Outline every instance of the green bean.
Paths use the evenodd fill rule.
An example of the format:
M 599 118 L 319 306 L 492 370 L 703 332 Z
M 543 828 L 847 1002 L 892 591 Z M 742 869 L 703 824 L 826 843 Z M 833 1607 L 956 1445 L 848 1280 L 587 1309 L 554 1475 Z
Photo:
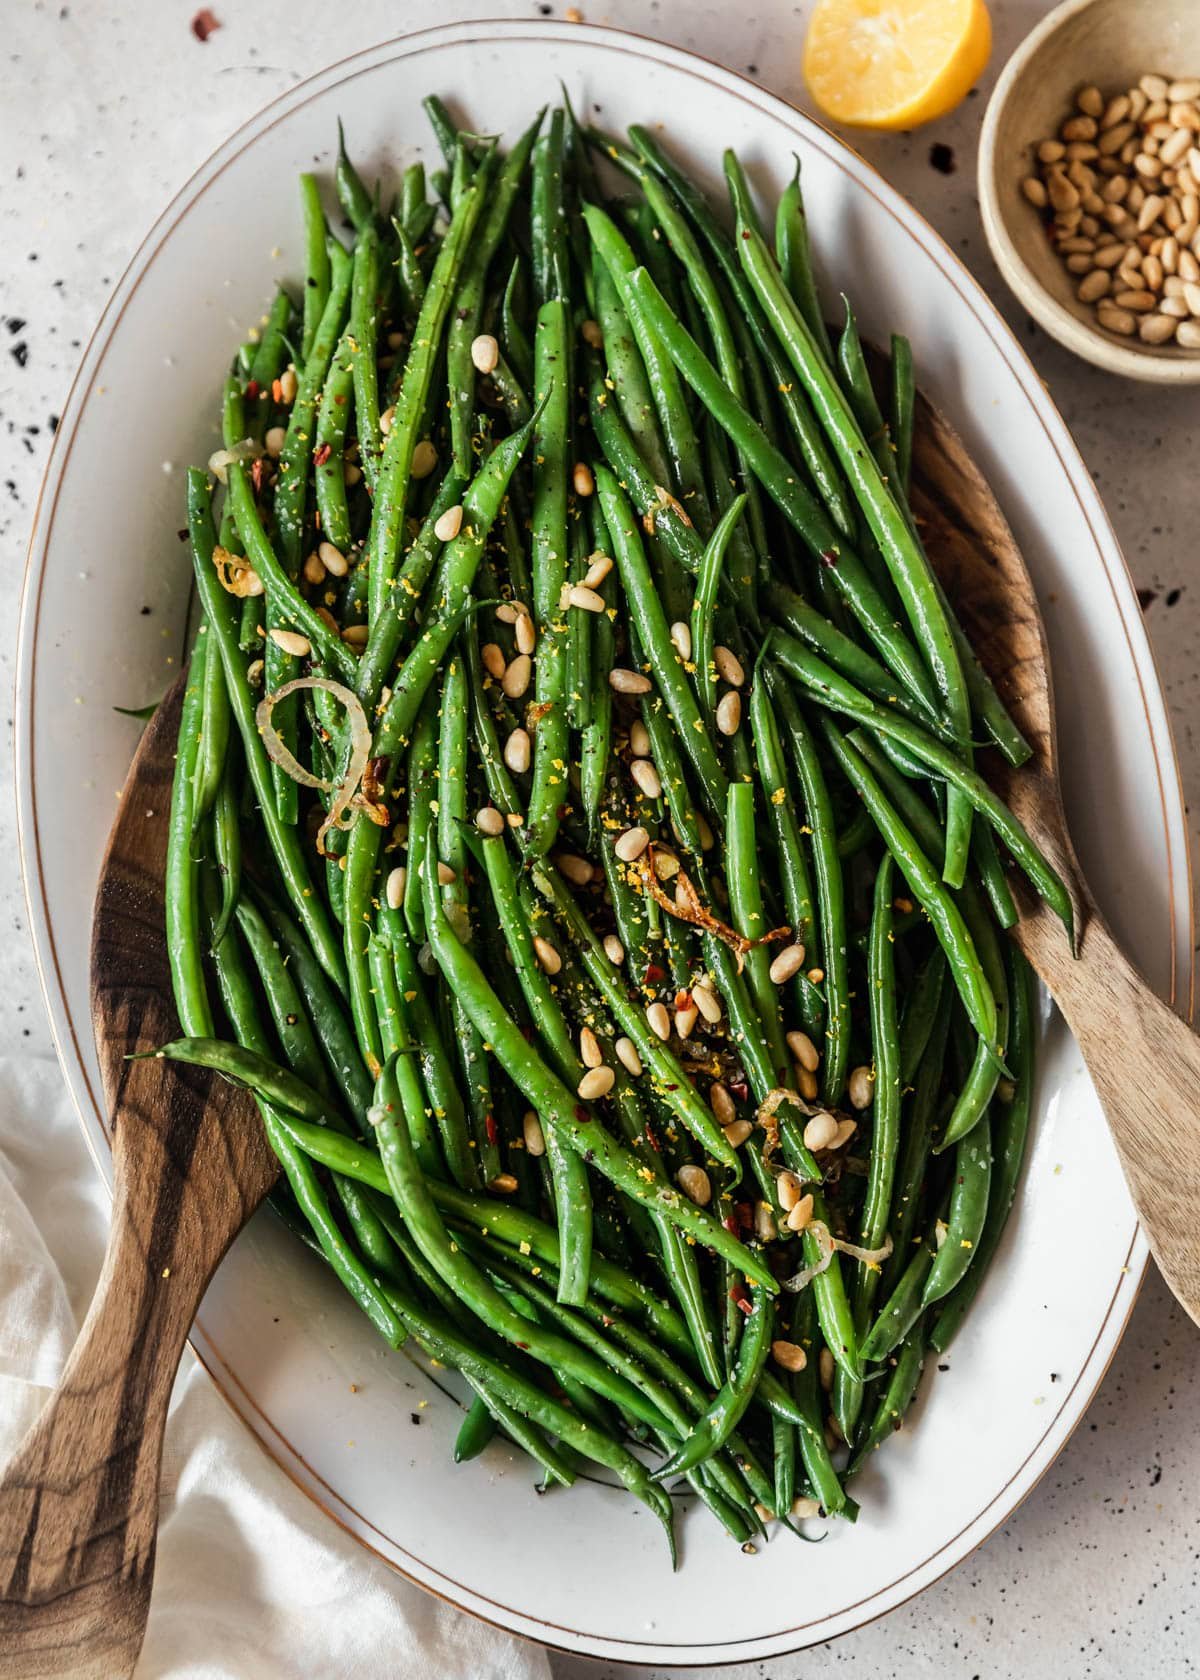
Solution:
M 923 1292 L 933 1267 L 937 1246 L 935 1233 L 931 1230 L 919 1243 L 907 1261 L 893 1289 L 863 1342 L 861 1351 L 865 1363 L 877 1363 L 887 1358 L 910 1332 L 924 1309 Z
M 221 907 L 211 930 L 210 949 L 216 950 L 225 936 L 241 891 L 242 850 L 238 806 L 238 786 L 232 754 L 229 754 L 212 812 L 212 832 L 214 856 L 221 883 Z
M 369 219 L 359 233 L 354 252 L 349 331 L 345 340 L 351 364 L 360 458 L 368 487 L 374 491 L 377 479 L 381 446 L 380 408 L 378 385 L 378 330 L 381 284 L 381 254 L 378 236 Z
M 850 993 L 844 879 L 831 800 L 810 729 L 788 686 L 777 678 L 769 665 L 763 668 L 770 694 L 777 707 L 800 780 L 812 842 L 813 868 L 819 912 L 820 955 L 824 974 L 825 1023 L 822 1093 L 824 1102 L 836 1105 L 841 1099 L 849 1067 Z
M 599 814 L 612 746 L 613 692 L 609 681 L 614 659 L 614 631 L 608 609 L 612 604 L 614 587 L 606 577 L 598 587 L 606 609 L 597 615 L 592 633 L 591 656 L 592 701 L 590 718 L 582 733 L 580 749 L 580 792 L 584 818 L 593 849 L 600 848 Z M 612 541 L 598 503 L 593 510 L 594 552 L 607 554 Z
M 393 584 L 398 552 L 403 537 L 404 511 L 408 494 L 413 456 L 429 397 L 437 357 L 455 289 L 481 210 L 488 183 L 486 165 L 454 212 L 438 255 L 411 339 L 411 347 L 394 405 L 393 419 L 386 437 L 379 466 L 366 551 L 371 623 L 381 615 Z
M 375 207 L 372 198 L 353 165 L 346 151 L 342 122 L 338 120 L 338 150 L 335 169 L 335 184 L 339 203 L 345 215 L 361 238 L 372 229 L 375 217 Z
M 304 856 L 295 829 L 279 821 L 274 801 L 269 762 L 255 721 L 255 710 L 237 645 L 233 601 L 220 586 L 211 560 L 216 537 L 212 527 L 211 501 L 204 473 L 192 468 L 188 476 L 188 519 L 197 585 L 210 633 L 217 635 L 233 717 L 240 734 L 247 765 L 270 846 L 284 884 L 322 968 L 340 989 L 345 986 L 345 973 L 338 945 L 320 902 L 311 885 Z
M 868 959 L 868 980 L 873 1072 L 872 1130 L 866 1195 L 860 1219 L 860 1246 L 875 1251 L 885 1244 L 896 1178 L 901 1122 L 901 1082 L 894 951 L 893 893 L 894 859 L 886 852 L 875 879 Z M 861 1336 L 881 1277 L 879 1265 L 860 1263 L 854 1299 L 856 1321 Z
M 316 425 L 316 446 L 314 454 L 314 482 L 322 537 L 344 554 L 351 547 L 352 535 L 345 479 L 345 439 L 351 415 L 353 384 L 352 352 L 348 332 L 343 334 L 333 358 L 321 398 Z
M 782 454 L 771 445 L 758 424 L 726 389 L 720 374 L 673 315 L 647 273 L 641 269 L 631 276 L 627 286 L 689 384 L 751 462 L 755 475 L 817 559 L 830 570 L 830 574 L 889 667 L 911 694 L 932 704 L 930 686 L 916 650 L 895 623 L 894 617 L 857 557 L 847 545 Z
M 393 218 L 393 230 L 396 241 L 397 253 L 394 266 L 405 312 L 410 317 L 418 317 L 425 301 L 426 289 L 426 280 L 410 229 L 406 224 Z
M 849 1469 L 848 1474 L 856 1474 L 868 1456 L 876 1450 L 891 1430 L 898 1430 L 919 1384 L 924 1362 L 925 1340 L 919 1319 L 901 1347 L 872 1421 Z
M 251 427 L 251 434 L 261 439 L 265 431 L 273 383 L 283 369 L 287 342 L 285 337 L 293 310 L 292 299 L 285 289 L 280 288 L 273 301 L 260 337 L 254 351 L 249 370 L 249 383 L 257 387 L 258 412 Z M 306 287 L 304 303 L 308 304 L 308 291 L 314 291 L 319 295 L 320 287 Z M 316 308 L 313 318 L 314 331 L 321 311 Z M 324 258 L 324 237 L 322 220 L 321 253 Z M 320 298 L 321 309 L 324 301 Z M 246 395 L 250 396 L 249 386 Z
M 935 946 L 917 970 L 908 989 L 899 1029 L 900 1081 L 902 1090 L 911 1085 L 922 1063 L 938 1018 L 946 970 L 945 958 L 939 946 Z
M 695 666 L 695 684 L 706 722 L 711 726 L 715 718 L 716 695 L 716 673 L 713 665 L 714 621 L 722 569 L 731 538 L 746 505 L 746 495 L 742 493 L 737 496 L 716 525 L 705 547 L 697 579 L 690 617 L 692 660 Z
M 742 782 L 729 783 L 726 813 L 726 876 L 734 927 L 753 944 L 745 954 L 745 974 L 773 1065 L 773 1086 L 787 1083 L 791 1064 L 779 1012 L 778 991 L 770 976 L 771 961 L 767 945 L 760 943 L 767 931 L 755 840 L 755 804 L 753 784 Z
M 307 364 L 330 291 L 331 271 L 325 216 L 316 179 L 310 174 L 302 174 L 299 179 L 305 230 L 306 260 L 306 273 L 303 297 L 302 361 Z
M 708 1460 L 726 1444 L 751 1401 L 769 1351 L 774 1321 L 774 1305 L 760 1289 L 753 1299 L 752 1310 L 748 1316 L 739 1351 L 737 1366 L 680 1446 L 654 1473 L 654 1479 L 660 1482 L 671 1476 L 685 1472 Z
M 1009 998 L 1001 949 L 989 916 L 969 882 L 963 893 L 963 911 L 974 940 L 986 978 L 996 1000 L 997 1028 L 994 1042 L 978 1041 L 970 1071 L 935 1149 L 937 1154 L 960 1142 L 979 1124 L 991 1101 L 1000 1078 L 1000 1063 L 1006 1058 L 1009 1032 Z
M 807 1350 L 806 1364 L 800 1372 L 793 1375 L 791 1383 L 792 1392 L 804 1415 L 804 1422 L 796 1426 L 802 1463 L 814 1493 L 827 1515 L 834 1516 L 844 1512 L 846 1496 L 826 1443 L 818 1376 L 817 1325 L 813 1292 L 809 1289 L 798 1298 L 792 1338 Z
M 197 827 L 211 811 L 222 781 L 230 731 L 230 706 L 218 647 L 202 623 L 198 632 L 194 655 L 199 661 L 198 679 L 201 689 L 198 748 L 195 765 L 192 804 L 192 826 Z
M 533 377 L 533 352 L 521 321 L 516 295 L 522 279 L 520 257 L 516 256 L 513 262 L 503 296 L 501 310 L 503 342 L 506 354 L 522 384 L 528 387 Z
M 334 1102 L 324 1063 L 299 990 L 264 918 L 255 904 L 247 897 L 239 902 L 236 913 L 237 924 L 258 974 L 264 998 L 287 1065 L 329 1105 Z
M 922 1304 L 927 1306 L 945 1297 L 966 1274 L 983 1233 L 989 1198 L 992 1167 L 991 1122 L 986 1116 L 956 1146 L 952 1187 L 946 1234 L 924 1287 Z
M 801 165 L 798 155 L 794 160 L 793 177 L 781 195 L 777 207 L 775 230 L 778 265 L 819 349 L 827 362 L 832 364 L 833 354 L 817 292 L 812 267 L 806 215 L 800 185 Z
M 553 300 L 565 301 L 569 295 L 566 214 L 563 193 L 563 161 L 565 137 L 565 115 L 559 107 L 552 111 L 548 127 L 534 146 L 530 208 L 530 227 L 536 292 L 541 305 Z
M 180 1020 L 196 1022 L 198 1036 L 211 1037 L 213 1027 L 201 960 L 199 874 L 192 850 L 194 831 L 195 770 L 199 755 L 204 681 L 202 652 L 200 665 L 190 670 L 182 702 L 168 829 L 166 871 L 164 895 L 167 947 L 174 996 Z
M 888 1227 L 893 1252 L 885 1264 L 881 1287 L 886 1296 L 892 1291 L 909 1261 L 909 1251 L 917 1221 L 931 1153 L 939 1090 L 941 1085 L 953 997 L 943 988 L 928 1040 L 927 1048 L 918 1068 L 895 1178 Z
M 570 352 L 568 310 L 562 298 L 552 298 L 539 308 L 535 338 L 535 391 L 540 405 L 533 446 L 533 511 L 531 531 L 533 611 L 537 634 L 535 697 L 540 717 L 534 737 L 533 781 L 525 819 L 532 849 L 540 856 L 551 848 L 558 832 L 560 807 L 566 802 L 569 730 L 567 708 L 567 628 L 560 605 L 567 579 L 568 551 L 567 500 L 570 405 Z
M 911 479 L 914 424 L 915 418 L 915 386 L 911 343 L 904 335 L 893 333 L 891 337 L 891 433 L 896 455 L 896 474 L 904 496 L 908 497 Z
M 659 427 L 647 372 L 614 281 L 598 250 L 593 263 L 599 325 L 603 335 L 603 351 L 609 380 L 632 438 L 656 483 L 665 484 L 670 481 L 670 467 Z
M 1014 1077 L 1011 1101 L 999 1096 L 992 1107 L 991 1119 L 994 1160 L 986 1220 L 966 1276 L 951 1290 L 934 1322 L 929 1340 L 939 1353 L 948 1349 L 975 1297 L 998 1248 L 1014 1201 L 1025 1153 L 1032 1106 L 1035 1040 L 1033 980 L 1027 961 L 1014 944 L 1006 946 L 1012 1011 L 1009 1052 Z

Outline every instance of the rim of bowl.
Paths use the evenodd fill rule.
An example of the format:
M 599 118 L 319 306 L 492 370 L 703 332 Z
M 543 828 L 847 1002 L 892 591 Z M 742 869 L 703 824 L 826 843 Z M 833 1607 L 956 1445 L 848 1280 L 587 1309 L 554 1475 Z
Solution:
M 1088 326 L 1053 297 L 1018 252 L 998 204 L 996 135 L 1000 116 L 1020 78 L 1050 38 L 1071 18 L 1095 5 L 1100 0 L 1063 0 L 1028 34 L 1009 57 L 989 98 L 981 131 L 977 168 L 977 180 L 982 220 L 988 244 L 1005 281 L 1018 300 L 1061 345 L 1105 371 L 1144 382 L 1171 385 L 1200 384 L 1200 352 L 1186 357 L 1165 357 L 1121 343 Z

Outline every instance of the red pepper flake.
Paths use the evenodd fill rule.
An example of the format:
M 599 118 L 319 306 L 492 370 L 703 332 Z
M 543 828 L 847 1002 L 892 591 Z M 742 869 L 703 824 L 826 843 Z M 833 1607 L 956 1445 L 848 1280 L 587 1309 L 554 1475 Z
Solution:
M 221 27 L 220 22 L 212 11 L 207 8 L 201 8 L 192 18 L 190 28 L 195 38 L 201 43 L 205 43 L 213 32 Z
M 734 1206 L 734 1214 L 741 1230 L 750 1230 L 753 1225 L 753 1213 L 750 1204 L 744 1201 L 738 1201 Z
M 736 1303 L 740 1311 L 747 1317 L 751 1315 L 753 1311 L 753 1302 L 747 1297 L 741 1297 Z
M 267 481 L 267 476 L 269 469 L 268 458 L 260 457 L 253 461 L 250 474 L 253 491 L 256 497 L 260 495 Z
M 513 1344 L 519 1349 L 527 1351 L 529 1344 L 526 1342 L 522 1341 L 518 1341 Z
M 836 550 L 832 549 L 826 549 L 821 551 L 819 557 L 822 564 L 827 568 L 832 569 L 837 567 L 839 557 Z
M 650 1124 L 648 1122 L 644 1124 L 644 1134 L 647 1142 L 654 1151 L 661 1154 L 661 1146 Z
M 740 1227 L 732 1212 L 722 1222 L 725 1229 L 732 1235 L 736 1237 L 740 1235 Z
M 573 1111 L 575 1119 L 581 1124 L 590 1122 L 592 1117 L 587 1108 L 581 1104 L 574 1105 Z
M 741 1310 L 749 1312 L 750 1304 L 744 1288 L 740 1283 L 735 1282 L 728 1291 L 729 1299 L 735 1303 Z
M 674 1008 L 678 1013 L 686 1010 L 692 1006 L 692 996 L 690 991 L 681 989 L 676 992 L 674 1003 Z
M 748 1084 L 743 1076 L 737 1078 L 731 1078 L 726 1081 L 727 1088 L 736 1102 L 747 1102 L 750 1095 Z
M 251 379 L 247 384 L 245 390 L 245 397 L 249 400 L 256 400 L 260 394 L 261 388 L 257 380 Z
M 644 973 L 643 985 L 651 985 L 660 983 L 666 977 L 665 970 L 653 962 L 649 962 Z
M 485 1117 L 485 1128 L 487 1140 L 489 1143 L 494 1145 L 498 1139 L 498 1128 L 493 1114 L 490 1110 Z
M 320 445 L 313 453 L 313 462 L 316 467 L 320 467 L 327 463 L 331 457 L 332 453 L 332 446 L 327 442 Z

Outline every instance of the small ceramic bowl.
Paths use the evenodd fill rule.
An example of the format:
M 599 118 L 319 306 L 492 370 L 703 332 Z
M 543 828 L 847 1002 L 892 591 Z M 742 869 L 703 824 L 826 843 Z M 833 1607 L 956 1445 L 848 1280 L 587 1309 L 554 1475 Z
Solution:
M 1070 274 L 1050 243 L 1040 213 L 1025 199 L 1021 183 L 1036 169 L 1035 148 L 1039 141 L 1056 136 L 1081 86 L 1094 83 L 1107 98 L 1134 86 L 1146 72 L 1177 78 L 1200 76 L 1200 0 L 1065 0 L 1034 29 L 1009 60 L 989 100 L 981 136 L 977 183 L 985 232 L 1002 275 L 1025 308 L 1060 343 L 1101 368 L 1136 379 L 1169 384 L 1200 383 L 1200 352 L 1169 345 L 1158 347 L 1114 335 L 1099 326 L 1092 306 L 1076 299 L 1077 277 Z

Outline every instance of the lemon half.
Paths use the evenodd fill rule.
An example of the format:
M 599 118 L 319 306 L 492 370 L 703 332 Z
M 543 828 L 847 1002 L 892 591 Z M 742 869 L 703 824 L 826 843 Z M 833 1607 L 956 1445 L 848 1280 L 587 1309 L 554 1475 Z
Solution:
M 887 130 L 908 129 L 943 116 L 960 104 L 985 68 L 991 51 L 991 20 L 984 0 L 819 0 L 812 15 L 805 44 L 804 75 L 814 100 L 825 114 L 840 124 Z

